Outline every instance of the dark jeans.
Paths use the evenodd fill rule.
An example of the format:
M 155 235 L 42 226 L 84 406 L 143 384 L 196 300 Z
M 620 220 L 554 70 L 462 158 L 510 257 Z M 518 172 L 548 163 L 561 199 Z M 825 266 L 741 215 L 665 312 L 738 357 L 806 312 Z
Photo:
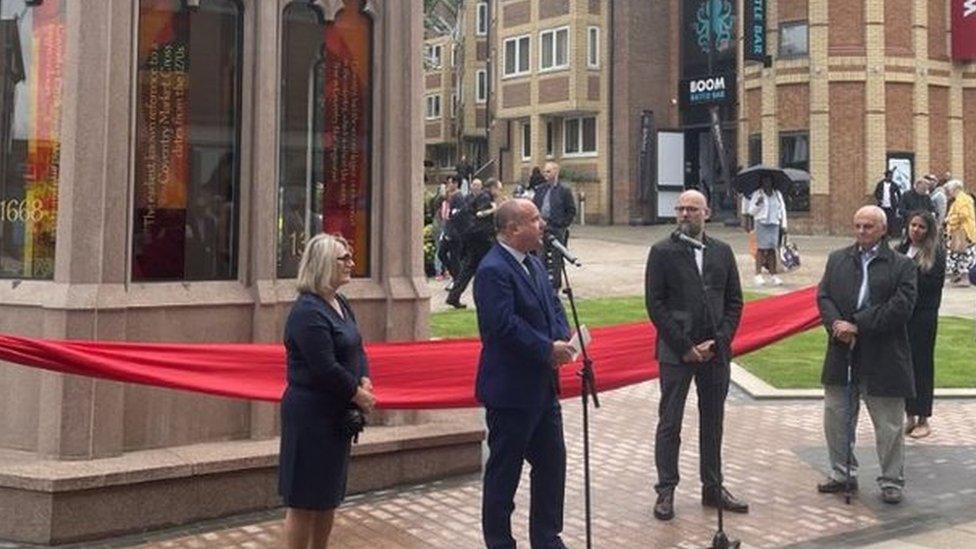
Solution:
M 547 243 L 543 250 L 545 255 L 544 260 L 548 274 L 548 278 L 554 289 L 560 290 L 562 282 L 562 271 L 564 260 L 561 254 L 555 251 Z M 569 232 L 567 228 L 559 228 L 549 227 L 546 231 L 552 233 L 564 246 L 568 243 Z
M 511 515 L 514 509 L 514 498 L 519 482 L 524 460 L 531 465 L 530 523 L 529 527 L 531 547 L 553 549 L 564 547 L 559 535 L 563 527 L 563 512 L 566 469 L 566 456 L 560 405 L 555 401 L 551 406 L 541 408 L 519 409 L 487 408 L 486 413 L 488 435 L 489 457 L 485 466 L 482 508 L 482 526 L 486 545 L 489 549 L 517 547 L 511 532 Z
M 463 260 L 459 275 L 454 279 L 452 288 L 448 294 L 447 298 L 447 302 L 457 303 L 470 282 L 473 278 L 482 259 L 490 250 L 492 245 L 491 241 L 478 238 L 465 239 L 464 245 Z
M 886 216 L 887 224 L 887 235 L 890 237 L 894 237 L 901 234 L 900 219 L 895 208 L 882 208 Z
M 912 416 L 931 417 L 932 413 L 934 384 L 934 349 L 937 333 L 938 309 L 924 309 L 915 311 L 908 324 L 908 328 L 915 383 L 916 397 L 906 400 L 906 413 Z
M 655 487 L 658 493 L 674 489 L 679 481 L 678 459 L 680 446 L 680 436 L 686 399 L 692 378 L 695 382 L 698 396 L 699 426 L 700 477 L 704 490 L 716 489 L 720 481 L 720 470 L 719 466 L 725 401 L 729 384 L 729 368 L 714 361 L 705 364 L 694 366 L 661 363 L 660 368 L 660 380 L 661 394 L 655 444 L 655 459 L 659 481 Z

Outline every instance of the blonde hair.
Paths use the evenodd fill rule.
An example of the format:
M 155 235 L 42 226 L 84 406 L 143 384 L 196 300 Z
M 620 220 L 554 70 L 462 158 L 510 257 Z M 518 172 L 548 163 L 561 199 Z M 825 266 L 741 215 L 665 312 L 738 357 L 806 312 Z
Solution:
M 333 284 L 338 257 L 349 248 L 348 242 L 342 236 L 322 233 L 310 239 L 306 245 L 299 266 L 297 280 L 297 288 L 298 292 L 314 293 L 320 295 L 326 295 L 334 293 L 336 289 Z

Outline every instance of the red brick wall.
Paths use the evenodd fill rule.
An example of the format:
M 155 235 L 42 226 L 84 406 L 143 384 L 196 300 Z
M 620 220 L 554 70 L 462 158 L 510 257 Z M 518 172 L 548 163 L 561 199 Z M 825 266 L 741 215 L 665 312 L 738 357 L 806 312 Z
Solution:
M 865 87 L 863 83 L 853 82 L 841 82 L 829 84 L 830 122 L 830 186 L 829 211 L 824 213 L 827 225 L 842 233 L 850 226 L 853 215 L 859 207 L 867 203 L 867 182 L 865 170 L 865 117 L 866 108 Z
M 807 130 L 809 126 L 809 86 L 805 84 L 777 85 L 777 110 L 778 130 L 783 131 L 790 131 Z
M 828 41 L 829 53 L 833 55 L 864 55 L 866 40 L 865 6 L 863 1 L 841 0 L 829 0 L 828 9 L 829 22 L 828 29 Z
M 778 0 L 777 10 L 779 22 L 804 20 L 808 20 L 808 4 L 807 0 Z
M 930 58 L 943 60 L 948 58 L 947 21 L 947 0 L 927 0 L 928 6 L 928 49 Z
M 885 91 L 886 125 L 886 150 L 891 151 L 914 151 L 913 95 L 913 85 L 905 83 L 887 83 Z
M 914 0 L 885 0 L 884 4 L 885 12 L 885 43 L 887 56 L 914 56 L 912 32 Z
M 942 173 L 949 170 L 949 140 L 948 117 L 948 88 L 933 86 L 929 86 L 929 104 L 930 120 L 929 124 L 930 136 L 930 171 L 934 173 Z
M 964 149 L 964 181 L 970 189 L 976 188 L 976 149 L 976 115 L 971 111 L 965 113 L 963 119 Z M 976 105 L 976 89 L 965 89 L 963 92 L 963 99 L 964 105 Z
M 746 114 L 748 121 L 748 135 L 761 133 L 762 129 L 761 106 L 762 90 L 758 88 L 746 91 L 746 101 L 747 109 Z

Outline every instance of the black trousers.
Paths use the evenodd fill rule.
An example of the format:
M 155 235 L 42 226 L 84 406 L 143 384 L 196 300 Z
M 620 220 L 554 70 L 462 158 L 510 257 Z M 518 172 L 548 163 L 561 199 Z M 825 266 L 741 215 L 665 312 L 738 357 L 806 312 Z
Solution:
M 511 534 L 511 515 L 514 509 L 514 497 L 518 487 L 524 460 L 531 465 L 530 519 L 529 529 L 531 546 L 535 549 L 553 549 L 565 547 L 559 537 L 563 527 L 563 513 L 566 470 L 566 455 L 560 404 L 554 402 L 551 406 L 526 409 L 509 409 L 487 408 L 486 413 L 488 436 L 489 456 L 485 467 L 482 508 L 482 526 L 486 546 L 490 549 L 514 549 L 517 545 Z
M 933 404 L 934 380 L 934 349 L 936 341 L 938 316 L 938 309 L 924 309 L 915 311 L 908 324 L 909 341 L 913 365 L 916 397 L 906 400 L 906 411 L 908 415 L 914 416 L 931 417 Z
M 557 252 L 546 242 L 543 250 L 545 255 L 544 260 L 547 270 L 549 280 L 555 290 L 560 290 L 562 282 L 562 270 L 564 261 L 562 255 Z M 569 232 L 567 228 L 558 228 L 550 227 L 546 230 L 551 233 L 565 246 L 568 242 Z
M 492 245 L 491 241 L 479 238 L 471 238 L 465 240 L 463 246 L 463 259 L 459 275 L 454 279 L 452 288 L 448 294 L 447 302 L 459 302 L 460 298 L 470 282 L 473 278 L 482 259 L 490 250 Z
M 887 226 L 887 236 L 892 237 L 897 236 L 901 234 L 900 220 L 898 216 L 896 208 L 882 208 L 886 216 Z
M 686 399 L 693 378 L 698 393 L 699 426 L 700 477 L 704 490 L 716 489 L 721 480 L 719 467 L 725 402 L 729 385 L 729 367 L 714 361 L 696 366 L 661 363 L 660 368 L 660 381 L 661 395 L 659 407 L 659 418 L 655 441 L 655 459 L 659 481 L 655 487 L 658 493 L 673 490 L 679 481 L 678 460 L 681 440 L 680 436 Z

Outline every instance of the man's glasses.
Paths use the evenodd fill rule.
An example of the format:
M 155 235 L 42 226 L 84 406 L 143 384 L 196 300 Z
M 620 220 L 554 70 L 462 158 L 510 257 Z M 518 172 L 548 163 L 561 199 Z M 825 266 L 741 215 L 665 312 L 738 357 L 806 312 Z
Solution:
M 685 212 L 692 213 L 696 213 L 702 210 L 700 207 L 690 206 L 675 206 L 675 212 L 680 213 Z

